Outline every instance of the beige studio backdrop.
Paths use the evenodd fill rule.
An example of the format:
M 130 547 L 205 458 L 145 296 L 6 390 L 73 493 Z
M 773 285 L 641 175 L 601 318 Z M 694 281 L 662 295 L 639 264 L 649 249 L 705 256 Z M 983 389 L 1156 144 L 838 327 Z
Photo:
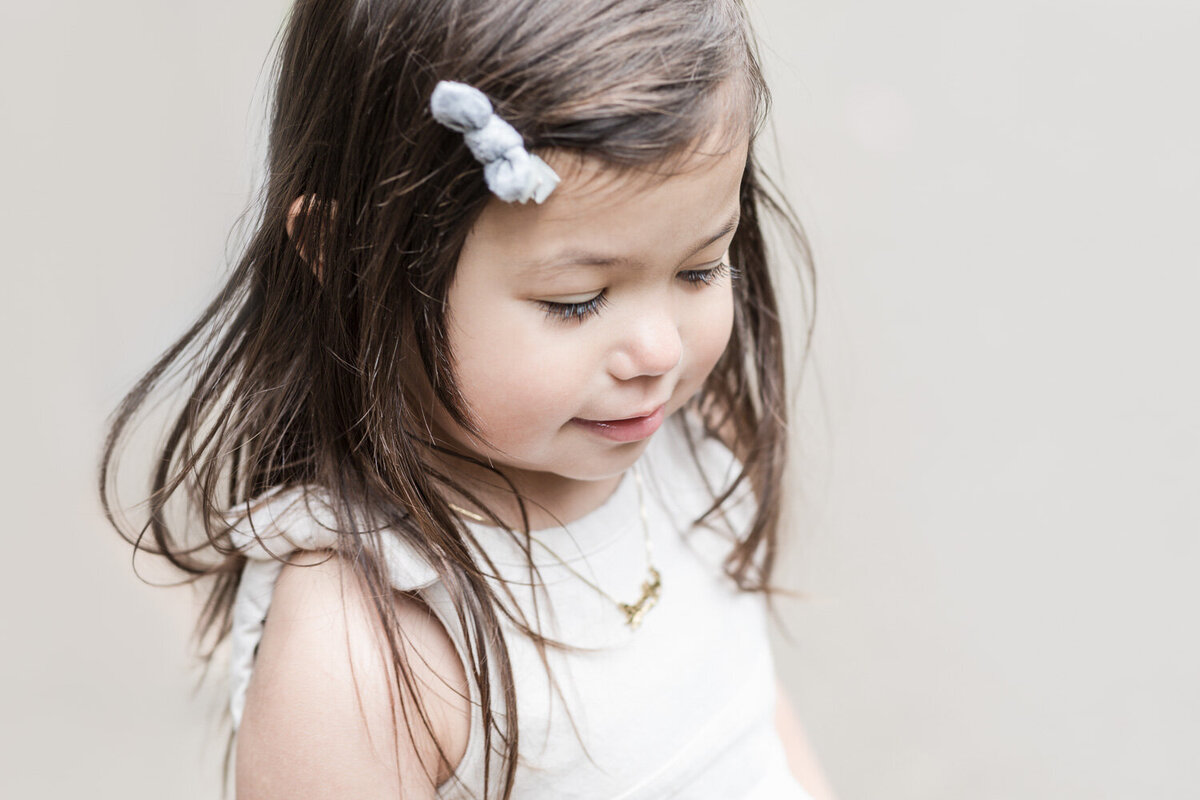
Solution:
M 795 642 L 779 644 L 779 667 L 841 800 L 1073 800 L 1200 797 L 1200 640 L 1196 635 L 1200 590 L 1200 406 L 1197 244 L 1200 108 L 1195 101 L 1200 9 L 1194 2 L 1025 0 L 1003 3 L 768 0 L 752 3 L 773 88 L 785 184 L 816 246 L 819 294 L 815 371 L 806 375 L 795 425 L 797 462 L 786 578 L 814 596 L 787 609 Z M 216 798 L 221 745 L 209 733 L 222 701 L 211 680 L 197 696 L 188 640 L 193 610 L 188 589 L 156 589 L 134 579 L 127 546 L 100 520 L 93 476 L 104 418 L 152 358 L 181 332 L 220 283 L 260 156 L 259 109 L 266 54 L 286 8 L 282 0 L 8 2 L 0 6 L 4 182 L 5 520 L 0 796 L 11 798 Z

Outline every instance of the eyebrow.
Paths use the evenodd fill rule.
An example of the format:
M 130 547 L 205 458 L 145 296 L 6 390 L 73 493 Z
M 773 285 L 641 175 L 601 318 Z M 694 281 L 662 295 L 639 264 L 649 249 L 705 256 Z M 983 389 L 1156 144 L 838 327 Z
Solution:
M 578 250 L 565 250 L 550 257 L 525 263 L 520 270 L 525 273 L 533 274 L 571 266 L 626 266 L 639 264 L 638 260 L 629 257 Z M 689 258 L 713 244 L 736 229 L 740 223 L 740 208 L 719 230 L 695 245 L 685 258 Z

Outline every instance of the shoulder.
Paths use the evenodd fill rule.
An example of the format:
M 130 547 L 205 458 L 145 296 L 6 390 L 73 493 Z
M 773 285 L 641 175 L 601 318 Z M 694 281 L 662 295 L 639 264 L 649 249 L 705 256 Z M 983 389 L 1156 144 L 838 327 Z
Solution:
M 448 634 L 427 606 L 411 594 L 393 591 L 390 599 L 403 635 L 400 640 L 413 675 L 417 700 L 425 705 L 434 732 L 431 736 L 413 709 L 412 696 L 396 697 L 396 678 L 383 632 L 367 589 L 344 561 L 328 550 L 298 553 L 280 573 L 258 651 L 237 740 L 236 795 L 242 800 L 283 797 L 397 797 L 404 780 L 404 797 L 434 797 L 436 785 L 451 773 L 444 764 L 438 767 L 437 746 L 440 742 L 453 768 L 465 753 L 471 709 L 465 671 Z
M 223 516 L 232 544 L 243 556 L 256 561 L 276 560 L 296 550 L 307 551 L 329 550 L 335 548 L 339 535 L 346 530 L 335 508 L 338 504 L 328 490 L 315 486 L 298 485 L 274 488 L 237 507 L 225 511 Z M 378 528 L 386 532 L 380 539 L 382 557 L 392 586 L 406 590 L 416 590 L 436 582 L 439 577 L 437 570 L 398 530 L 375 515 L 361 512 L 361 518 L 350 523 L 355 531 L 367 528 Z

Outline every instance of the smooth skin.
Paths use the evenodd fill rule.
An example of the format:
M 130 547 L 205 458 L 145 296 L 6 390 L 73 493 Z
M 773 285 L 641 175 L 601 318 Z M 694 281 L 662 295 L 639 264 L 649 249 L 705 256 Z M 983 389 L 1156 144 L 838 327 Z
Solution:
M 509 204 L 494 200 L 486 207 L 466 240 L 448 296 L 449 333 L 457 381 L 483 435 L 471 438 L 443 413 L 434 419 L 451 442 L 501 468 L 533 506 L 535 529 L 573 521 L 599 506 L 615 489 L 623 472 L 637 461 L 650 440 L 615 444 L 573 423 L 572 419 L 613 420 L 645 415 L 662 404 L 668 417 L 697 392 L 728 344 L 734 308 L 727 253 L 738 223 L 740 184 L 748 142 L 721 153 L 696 155 L 681 174 L 617 173 L 591 159 L 548 153 L 546 157 L 563 181 L 542 206 Z M 515 501 L 486 470 L 464 471 L 455 470 L 511 524 L 520 524 Z
M 445 629 L 419 600 L 399 592 L 392 593 L 399 626 L 408 635 L 407 659 L 413 669 L 435 734 L 431 737 L 419 720 L 413 717 L 410 737 L 403 710 L 391 711 L 395 672 L 387 662 L 386 641 L 374 617 L 369 594 L 343 560 L 326 550 L 298 553 L 278 579 L 257 657 L 236 742 L 235 796 L 241 800 L 329 800 L 347 798 L 435 798 L 437 785 L 450 775 L 450 767 L 438 764 L 435 740 L 442 742 L 451 763 L 456 766 L 465 752 L 469 730 L 468 684 L 463 666 Z
M 650 440 L 616 444 L 571 421 L 634 417 L 665 404 L 667 417 L 697 392 L 728 343 L 734 311 L 727 253 L 737 225 L 739 190 L 748 141 L 721 152 L 696 154 L 679 174 L 616 173 L 591 160 L 548 153 L 544 156 L 564 180 L 542 206 L 489 202 L 467 238 L 448 297 L 450 342 L 458 381 L 483 437 L 471 437 L 441 412 L 434 421 L 443 439 L 496 465 L 528 499 L 534 530 L 576 520 L 603 504 Z M 365 590 L 337 557 L 306 552 L 281 571 L 256 661 L 237 742 L 236 792 L 240 800 L 354 798 L 432 798 L 466 751 L 470 727 L 467 676 L 447 632 L 417 597 L 396 591 L 392 598 L 433 727 L 432 737 L 416 719 L 410 726 L 399 704 L 393 712 L 389 688 L 395 679 Z M 783 689 L 778 684 L 776 723 L 793 772 L 815 800 L 834 800 Z M 518 524 L 516 503 L 488 472 L 453 463 L 456 473 L 509 524 Z M 436 743 L 440 741 L 451 763 L 437 765 Z

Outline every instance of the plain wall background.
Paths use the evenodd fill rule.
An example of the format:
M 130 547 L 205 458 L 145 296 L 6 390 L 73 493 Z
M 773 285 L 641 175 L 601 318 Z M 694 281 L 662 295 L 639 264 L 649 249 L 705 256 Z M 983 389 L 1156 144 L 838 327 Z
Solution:
M 1162 0 L 1015 0 L 1009 3 L 753 1 L 776 102 L 776 125 L 786 186 L 814 241 L 818 273 L 817 372 L 805 376 L 796 425 L 796 495 L 785 577 L 815 598 L 787 606 L 794 642 L 779 645 L 780 669 L 841 800 L 1185 798 L 1200 792 L 1200 646 L 1196 634 L 1200 589 L 1200 404 L 1197 245 L 1200 109 L 1195 101 L 1200 5 Z M 4 161 L 3 421 L 6 560 L 0 666 L 0 794 L 7 797 L 216 798 L 221 744 L 210 732 L 223 698 L 210 684 L 197 696 L 188 640 L 193 611 L 188 589 L 158 590 L 134 579 L 129 549 L 100 519 L 93 476 L 104 418 L 153 357 L 189 322 L 220 283 L 258 160 L 258 116 L 252 105 L 286 2 L 7 2 L 0 10 L 0 135 Z

